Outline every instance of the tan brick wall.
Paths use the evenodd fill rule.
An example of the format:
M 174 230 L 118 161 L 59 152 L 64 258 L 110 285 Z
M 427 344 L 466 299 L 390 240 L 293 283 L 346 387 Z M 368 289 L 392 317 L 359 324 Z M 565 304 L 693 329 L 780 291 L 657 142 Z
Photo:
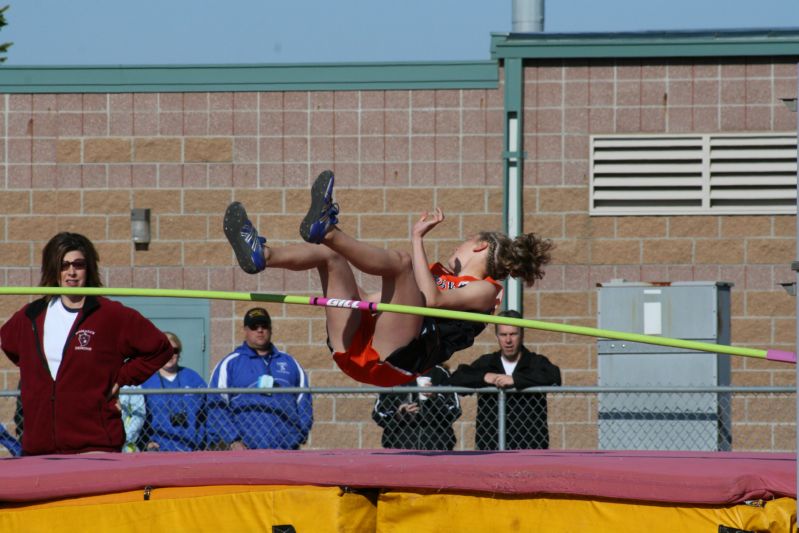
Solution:
M 0 165 L 4 186 L 0 201 L 0 274 L 8 285 L 36 285 L 41 247 L 55 232 L 67 229 L 86 233 L 100 249 L 104 279 L 108 285 L 318 294 L 321 286 L 313 273 L 270 272 L 255 277 L 240 273 L 220 229 L 223 210 L 231 200 L 241 200 L 273 245 L 298 242 L 297 227 L 306 207 L 309 183 L 323 168 L 335 169 L 342 227 L 373 244 L 406 250 L 412 223 L 419 212 L 439 204 L 449 219 L 427 239 L 431 259 L 446 257 L 460 240 L 479 230 L 502 227 L 502 87 L 497 90 L 151 94 L 3 95 L 7 118 L 0 126 L 7 153 Z M 794 216 L 682 216 L 588 217 L 589 136 L 594 133 L 680 133 L 730 131 L 795 131 L 795 118 L 785 113 L 776 93 L 796 92 L 795 71 L 766 63 L 751 65 L 731 61 L 718 64 L 636 64 L 547 62 L 525 68 L 524 227 L 555 239 L 557 248 L 546 279 L 524 293 L 525 317 L 596 326 L 596 285 L 619 277 L 631 281 L 733 281 L 733 341 L 734 345 L 795 350 L 795 302 L 776 284 L 793 279 L 788 265 L 796 253 Z M 300 358 L 315 385 L 353 386 L 352 382 L 332 366 L 325 345 L 324 312 L 301 306 L 269 305 L 275 319 L 276 340 Z M 319 400 L 312 447 L 378 445 L 380 435 L 369 418 L 370 402 Z M 598 377 L 594 339 L 531 330 L 527 343 L 561 366 L 566 385 L 594 385 Z M 552 445 L 588 447 L 596 444 L 596 402 L 577 398 L 552 403 Z M 211 348 L 213 365 L 239 341 L 239 318 L 246 304 L 212 303 Z M 792 385 L 793 374 L 777 363 L 734 359 L 734 385 Z M 153 241 L 148 250 L 135 250 L 130 240 L 129 209 L 151 208 Z M 464 417 L 455 427 L 466 448 L 473 442 L 474 399 L 464 399 Z M 495 340 L 488 330 L 474 347 L 452 358 L 452 367 L 495 348 Z M 17 370 L 6 364 L 0 366 L 0 386 L 15 387 Z M 1 298 L 1 321 L 28 299 Z M 776 440 L 790 441 L 782 419 L 768 422 Z M 378 279 L 360 277 L 367 288 L 378 288 Z M 735 87 L 759 87 L 742 97 Z
M 525 183 L 537 190 L 539 202 L 527 211 L 526 227 L 541 227 L 543 219 L 557 241 L 556 262 L 565 268 L 542 282 L 538 306 L 528 305 L 526 311 L 540 314 L 543 320 L 566 316 L 552 302 L 562 301 L 564 288 L 577 294 L 594 293 L 595 285 L 618 277 L 630 281 L 733 281 L 733 345 L 795 350 L 795 299 L 786 295 L 777 284 L 795 279 L 787 266 L 796 255 L 795 216 L 687 216 L 587 217 L 588 141 L 590 134 L 627 133 L 702 133 L 728 131 L 796 132 L 795 115 L 785 112 L 777 94 L 796 94 L 795 70 L 778 65 L 731 62 L 716 65 L 618 64 L 598 61 L 575 66 L 559 61 L 525 69 L 525 148 L 530 156 L 525 166 Z M 761 385 L 794 384 L 793 368 L 757 360 L 734 360 L 733 383 L 737 385 Z M 589 359 L 581 351 L 560 351 L 556 338 L 542 349 L 564 368 L 564 382 L 574 384 L 592 379 Z M 568 436 L 579 434 L 579 430 L 556 416 L 552 444 L 567 446 Z M 567 317 L 566 322 L 593 321 L 596 309 L 590 306 L 588 314 Z M 756 416 L 772 432 L 786 422 L 766 420 L 765 409 Z M 759 86 L 759 91 L 736 94 L 735 88 Z M 591 430 L 586 426 L 584 436 L 590 440 Z M 794 410 L 783 404 L 791 418 Z M 572 337 L 561 342 L 574 343 Z

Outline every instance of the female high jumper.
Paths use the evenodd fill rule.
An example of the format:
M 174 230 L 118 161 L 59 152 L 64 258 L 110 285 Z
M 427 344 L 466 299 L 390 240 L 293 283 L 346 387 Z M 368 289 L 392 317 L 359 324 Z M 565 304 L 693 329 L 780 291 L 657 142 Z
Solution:
M 260 236 L 240 202 L 234 202 L 225 210 L 224 231 L 235 252 L 238 263 L 244 271 L 254 274 L 269 268 L 280 268 L 294 271 L 317 269 L 325 297 L 349 300 L 361 300 L 492 314 L 499 304 L 502 291 L 501 281 L 509 276 L 524 280 L 529 287 L 544 276 L 543 268 L 549 261 L 552 242 L 530 233 L 511 239 L 503 233 L 483 231 L 459 245 L 445 265 L 438 263 L 429 265 L 423 242 L 424 236 L 445 219 L 440 207 L 432 213 L 425 212 L 412 228 L 412 253 L 375 247 L 357 240 L 338 228 L 339 205 L 333 202 L 334 174 L 324 170 L 311 187 L 311 205 L 300 226 L 300 233 L 306 243 L 275 247 L 266 246 L 266 238 Z M 338 366 L 348 375 L 358 381 L 379 386 L 393 386 L 406 383 L 433 366 L 449 359 L 454 352 L 472 346 L 475 337 L 485 328 L 485 323 L 427 318 L 414 315 L 326 307 L 328 345 Z M 382 278 L 381 292 L 371 295 L 365 293 L 356 282 L 353 268 Z

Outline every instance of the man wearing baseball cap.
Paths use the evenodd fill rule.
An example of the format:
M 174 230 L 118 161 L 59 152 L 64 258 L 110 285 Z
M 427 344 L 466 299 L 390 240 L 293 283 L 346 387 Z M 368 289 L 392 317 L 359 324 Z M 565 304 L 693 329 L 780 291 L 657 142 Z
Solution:
M 280 393 L 278 389 L 288 387 L 309 387 L 309 382 L 306 373 L 298 362 L 290 355 L 277 349 L 272 342 L 272 323 L 268 311 L 262 307 L 253 307 L 244 314 L 243 325 L 244 342 L 215 366 L 209 388 L 247 388 L 258 389 L 257 393 L 210 395 L 207 428 L 210 446 L 228 448 L 232 450 L 253 448 L 288 449 L 297 449 L 306 441 L 313 422 L 311 395 L 304 393 Z

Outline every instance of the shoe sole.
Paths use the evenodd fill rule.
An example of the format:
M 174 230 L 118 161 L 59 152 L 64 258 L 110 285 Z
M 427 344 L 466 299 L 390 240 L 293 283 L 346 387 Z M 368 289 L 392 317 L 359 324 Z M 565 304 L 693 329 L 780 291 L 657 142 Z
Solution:
M 311 189 L 311 205 L 307 213 L 300 226 L 300 236 L 307 242 L 311 242 L 310 237 L 311 227 L 320 219 L 325 203 L 325 198 L 332 183 L 334 178 L 333 172 L 325 169 L 316 179 Z
M 235 253 L 238 264 L 247 273 L 254 274 L 258 272 L 257 268 L 251 257 L 252 250 L 247 244 L 241 236 L 241 230 L 248 218 L 246 211 L 241 203 L 237 202 L 233 202 L 228 207 L 225 213 L 223 225 L 225 234 L 229 242 Z

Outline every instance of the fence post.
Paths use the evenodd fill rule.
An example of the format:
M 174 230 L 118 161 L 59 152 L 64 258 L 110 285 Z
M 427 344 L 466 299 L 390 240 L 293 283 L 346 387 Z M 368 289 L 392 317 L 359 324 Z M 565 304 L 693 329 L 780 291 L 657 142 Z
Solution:
M 506 393 L 504 389 L 498 388 L 498 395 L 497 408 L 498 414 L 498 448 L 501 452 L 506 449 Z

